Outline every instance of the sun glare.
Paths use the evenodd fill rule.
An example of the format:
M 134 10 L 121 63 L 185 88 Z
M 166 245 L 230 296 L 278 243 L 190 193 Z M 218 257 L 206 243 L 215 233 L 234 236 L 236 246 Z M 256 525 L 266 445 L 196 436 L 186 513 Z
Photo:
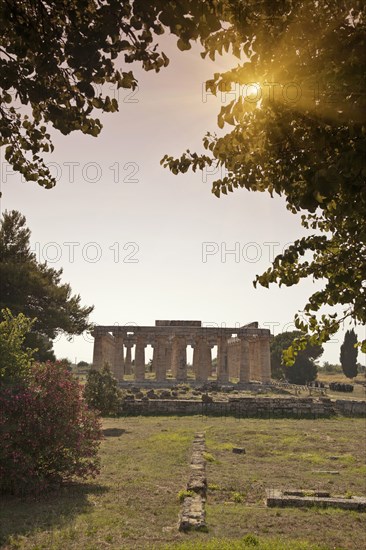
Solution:
M 261 86 L 259 82 L 254 82 L 252 83 L 248 83 L 244 88 L 244 99 L 251 103 L 255 104 L 257 108 L 260 108 L 262 100 L 263 91 Z

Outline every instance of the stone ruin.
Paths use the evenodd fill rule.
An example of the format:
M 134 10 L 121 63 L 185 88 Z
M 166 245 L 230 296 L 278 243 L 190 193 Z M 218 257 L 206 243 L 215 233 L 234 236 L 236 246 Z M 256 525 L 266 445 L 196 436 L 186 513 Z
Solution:
M 270 354 L 270 330 L 260 329 L 257 322 L 236 328 L 203 327 L 201 321 L 164 321 L 160 320 L 155 322 L 155 326 L 96 326 L 92 333 L 94 338 L 93 367 L 99 371 L 107 362 L 117 380 L 122 382 L 125 375 L 133 375 L 134 381 L 140 383 L 145 381 L 145 347 L 150 344 L 153 348 L 152 369 L 156 382 L 164 382 L 168 379 L 179 383 L 187 381 L 187 346 L 193 346 L 193 370 L 197 383 L 204 383 L 213 376 L 212 361 L 212 348 L 217 345 L 217 360 L 216 379 L 219 384 L 226 384 L 234 377 L 241 383 L 255 382 L 269 383 L 271 379 Z M 134 365 L 131 357 L 134 348 Z
M 206 461 L 204 456 L 205 448 L 205 436 L 202 432 L 195 435 L 190 466 L 190 473 L 187 485 L 187 493 L 183 500 L 182 507 L 179 518 L 178 527 L 179 531 L 188 531 L 192 530 L 203 531 L 207 531 L 205 508 L 207 489 L 206 466 Z

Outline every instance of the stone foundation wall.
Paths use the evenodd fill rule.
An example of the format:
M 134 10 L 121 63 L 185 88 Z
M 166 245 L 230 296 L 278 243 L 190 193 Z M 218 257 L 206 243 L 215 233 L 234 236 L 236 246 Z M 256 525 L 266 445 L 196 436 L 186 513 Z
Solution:
M 366 401 L 346 400 L 338 399 L 334 401 L 334 406 L 337 413 L 348 416 L 366 416 Z
M 324 496 L 310 496 L 290 495 L 278 490 L 271 490 L 267 492 L 266 503 L 268 507 L 287 507 L 306 508 L 314 506 L 322 508 L 338 508 L 360 512 L 366 512 L 366 498 L 362 497 L 349 497 L 351 498 Z
M 204 457 L 205 445 L 205 434 L 196 434 L 194 440 L 190 468 L 190 474 L 187 486 L 188 495 L 184 498 L 178 524 L 179 531 L 187 531 L 192 530 L 207 531 L 205 516 L 205 506 L 207 489 L 206 468 L 206 462 Z
M 338 414 L 357 416 L 366 416 L 366 402 L 339 400 L 334 401 L 328 398 L 277 398 L 255 397 L 247 397 L 243 398 L 230 398 L 228 402 L 222 401 L 205 402 L 192 400 L 174 399 L 132 400 L 126 400 L 121 403 L 120 415 L 194 415 L 248 417 L 259 417 L 272 418 L 281 417 L 306 418 L 328 417 Z

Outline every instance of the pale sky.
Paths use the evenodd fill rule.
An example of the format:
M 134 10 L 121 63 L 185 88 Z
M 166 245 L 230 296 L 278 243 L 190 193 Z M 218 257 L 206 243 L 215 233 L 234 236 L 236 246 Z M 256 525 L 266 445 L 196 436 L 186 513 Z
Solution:
M 33 182 L 24 182 L 2 161 L 2 193 L 1 211 L 15 209 L 23 213 L 32 232 L 32 245 L 39 259 L 64 270 L 63 280 L 70 283 L 74 292 L 81 295 L 83 304 L 96 306 L 90 319 L 97 324 L 120 325 L 128 323 L 151 325 L 158 319 L 190 319 L 225 326 L 239 326 L 255 320 L 275 334 L 293 328 L 293 315 L 304 306 L 307 298 L 316 288 L 310 280 L 292 288 L 253 288 L 252 280 L 267 269 L 274 254 L 280 253 L 286 244 L 305 234 L 299 218 L 286 210 L 284 200 L 264 194 L 240 190 L 218 199 L 211 194 L 211 183 L 219 174 L 189 173 L 175 176 L 158 164 L 165 153 L 178 156 L 187 149 L 203 152 L 202 139 L 206 131 L 217 131 L 216 117 L 225 98 L 208 96 L 203 91 L 203 84 L 213 73 L 230 68 L 234 58 L 230 57 L 213 62 L 201 59 L 199 46 L 188 52 L 179 52 L 174 45 L 175 39 L 164 37 L 164 50 L 171 60 L 170 66 L 157 74 L 133 69 L 139 81 L 139 91 L 119 90 L 120 112 L 100 116 L 104 126 L 101 136 L 95 139 L 76 132 L 66 137 L 52 131 L 55 151 L 46 158 L 59 180 L 55 188 L 47 191 Z M 54 345 L 58 357 L 67 357 L 74 361 L 92 361 L 92 337 L 85 335 L 68 340 L 61 336 Z M 339 349 L 344 337 L 342 332 L 326 346 L 321 361 L 339 362 Z M 365 339 L 365 326 L 356 330 Z M 365 364 L 365 355 L 359 354 L 359 361 Z

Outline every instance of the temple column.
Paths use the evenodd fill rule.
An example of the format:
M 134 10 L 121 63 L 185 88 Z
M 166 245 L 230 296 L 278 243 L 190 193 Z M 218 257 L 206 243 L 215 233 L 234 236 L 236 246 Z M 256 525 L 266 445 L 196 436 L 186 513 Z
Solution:
M 206 353 L 205 363 L 206 367 L 207 377 L 208 379 L 212 374 L 212 354 L 211 350 L 213 346 L 212 344 L 207 344 Z
M 94 336 L 93 357 L 93 368 L 100 371 L 102 368 L 104 363 L 103 344 L 104 335 L 97 332 L 94 332 Z
M 228 370 L 228 345 L 226 336 L 221 336 L 218 340 L 217 366 L 217 382 L 225 383 L 229 381 Z
M 207 382 L 207 378 L 211 373 L 211 369 L 212 365 L 211 360 L 211 348 L 203 337 L 197 339 L 194 350 L 194 354 L 196 357 L 195 363 L 196 367 L 195 376 L 196 374 L 196 380 L 202 382 Z
M 236 377 L 237 378 L 240 380 L 240 373 L 241 353 L 241 342 L 239 338 L 238 341 L 235 346 L 234 357 L 234 361 Z
M 199 351 L 197 341 L 196 341 L 191 344 L 191 345 L 193 349 L 192 368 L 195 379 L 197 378 L 198 364 L 198 359 Z
M 256 378 L 254 378 L 258 381 L 261 381 L 261 350 L 259 337 L 257 335 L 255 342 L 255 372 Z
M 154 349 L 154 360 L 156 376 L 156 380 L 161 382 L 166 380 L 167 364 L 166 358 L 167 360 L 166 352 L 167 344 L 166 337 L 159 336 L 157 338 L 156 345 Z
M 170 363 L 172 378 L 175 379 L 177 378 L 177 369 L 176 352 L 175 348 L 176 344 L 174 342 L 175 338 L 174 337 L 171 346 L 171 363 Z
M 131 352 L 132 346 L 133 348 L 133 343 L 129 341 L 127 341 L 126 343 L 125 341 L 126 351 L 126 355 L 124 367 L 124 374 L 126 374 L 128 375 L 132 373 L 132 369 Z
M 175 375 L 177 381 L 187 381 L 187 374 L 186 351 L 186 342 L 184 337 L 179 336 L 175 336 L 173 341 L 172 354 L 172 361 L 173 371 Z
M 249 382 L 250 378 L 250 366 L 249 347 L 249 343 L 247 337 L 240 337 L 240 344 L 239 367 L 239 382 L 244 383 Z
M 239 339 L 234 340 L 230 339 L 228 342 L 228 373 L 229 379 L 234 379 L 232 378 L 239 379 L 240 377 L 240 343 Z
M 170 341 L 168 341 L 166 347 L 166 366 L 167 372 L 170 370 L 172 374 L 172 346 Z
M 266 337 L 259 339 L 260 355 L 261 375 L 260 379 L 263 383 L 267 383 L 271 381 L 271 371 L 270 348 L 270 343 L 269 338 Z
M 114 366 L 114 375 L 118 381 L 123 381 L 124 377 L 124 347 L 123 336 L 117 334 L 115 337 L 115 343 Z
M 209 374 L 208 358 L 211 357 L 211 350 L 206 341 L 203 337 L 199 337 L 195 343 L 193 359 L 194 369 L 195 375 L 195 379 L 200 382 L 206 382 Z
M 134 377 L 135 381 L 145 381 L 145 341 L 144 337 L 138 336 L 137 338 L 135 352 L 135 375 Z
M 185 372 L 186 372 L 185 376 L 187 379 L 187 346 L 185 338 L 184 340 L 182 354 L 182 362 L 185 366 Z
M 157 341 L 155 338 L 153 343 L 151 343 L 151 346 L 153 350 L 152 361 L 151 365 L 150 374 L 155 373 L 155 377 L 156 377 L 156 373 L 157 357 Z
M 257 336 L 254 336 L 250 341 L 249 345 L 250 349 L 249 348 L 250 362 L 250 381 L 259 381 L 260 377 L 259 371 L 260 365 L 260 357 L 259 340 Z
M 254 351 L 255 343 L 254 338 L 250 338 L 249 343 L 249 371 L 250 381 L 254 380 L 255 378 L 255 368 L 254 370 L 255 364 L 255 349 Z

